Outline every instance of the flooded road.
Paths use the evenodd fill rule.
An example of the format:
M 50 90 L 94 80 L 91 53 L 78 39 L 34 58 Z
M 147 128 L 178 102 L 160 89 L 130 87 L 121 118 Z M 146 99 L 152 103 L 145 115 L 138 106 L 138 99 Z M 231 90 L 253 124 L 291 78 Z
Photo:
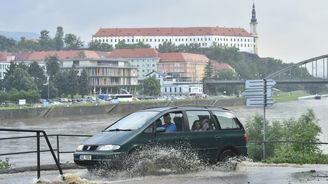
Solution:
M 123 172 L 109 177 L 102 177 L 93 175 L 87 172 L 87 170 L 71 170 L 65 171 L 65 175 L 66 181 L 62 181 L 57 171 L 43 171 L 42 174 L 41 184 L 109 184 L 113 183 L 124 184 L 153 184 L 157 183 L 164 184 L 173 184 L 177 183 L 184 184 L 215 184 L 219 183 L 228 184 L 297 184 L 301 183 L 312 184 L 326 184 L 328 181 L 328 165 L 288 165 L 284 164 L 274 165 L 244 162 L 239 164 L 236 170 L 232 171 L 223 171 L 222 169 L 214 168 L 206 168 L 203 170 L 196 172 L 192 172 L 184 174 L 153 175 L 134 177 L 130 177 Z M 13 175 L 0 175 L 0 184 L 20 184 L 35 183 L 35 172 L 26 172 Z
M 103 129 L 119 118 L 121 116 L 98 115 L 96 116 L 71 117 L 46 119 L 37 118 L 39 119 L 1 121 L 0 126 L 7 128 L 32 129 L 39 129 L 44 130 L 49 134 L 93 134 Z M 267 109 L 267 120 L 281 120 L 291 118 L 297 118 L 309 109 L 313 109 L 316 116 L 319 120 L 319 125 L 323 131 L 319 138 L 323 142 L 328 142 L 328 98 L 324 98 L 320 100 L 307 100 L 282 103 L 278 103 Z M 22 139 L 20 140 L 1 140 L 1 153 L 36 150 L 36 139 Z M 246 120 L 256 114 L 263 115 L 263 109 L 259 108 L 248 108 L 244 106 L 239 106 L 230 108 L 245 125 Z M 14 165 L 13 167 L 30 166 L 35 166 L 36 162 L 36 154 L 23 155 L 25 156 L 20 155 L 1 157 L 2 160 L 9 158 Z M 82 143 L 85 138 L 81 137 L 62 137 L 60 140 L 60 151 L 73 151 L 78 145 Z M 41 164 L 54 164 L 50 153 L 41 153 Z M 7 132 L 5 133 L 1 132 L 0 137 L 7 137 L 29 135 L 35 135 L 33 134 L 17 133 Z M 61 163 L 72 162 L 72 154 L 64 154 L 61 157 Z M 328 146 L 322 146 L 323 153 L 328 153 Z M 41 138 L 42 149 L 47 149 L 45 142 Z M 54 136 L 53 137 L 50 139 L 54 148 L 56 144 Z

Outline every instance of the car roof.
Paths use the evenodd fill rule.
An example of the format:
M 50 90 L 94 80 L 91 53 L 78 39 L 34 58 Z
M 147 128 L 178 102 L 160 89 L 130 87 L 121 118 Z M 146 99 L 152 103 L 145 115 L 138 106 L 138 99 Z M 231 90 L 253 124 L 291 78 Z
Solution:
M 159 112 L 171 110 L 214 110 L 227 111 L 231 111 L 228 109 L 223 107 L 213 106 L 175 106 L 171 107 L 151 107 L 143 110 L 146 111 L 157 111 Z

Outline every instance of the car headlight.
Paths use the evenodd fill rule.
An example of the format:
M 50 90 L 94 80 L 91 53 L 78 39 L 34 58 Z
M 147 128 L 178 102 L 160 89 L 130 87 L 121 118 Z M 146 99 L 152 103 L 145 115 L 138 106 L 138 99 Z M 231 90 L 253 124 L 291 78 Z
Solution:
M 82 151 L 84 145 L 79 145 L 76 149 L 76 151 Z
M 100 151 L 110 151 L 119 149 L 121 147 L 118 145 L 102 145 L 98 146 L 97 150 Z

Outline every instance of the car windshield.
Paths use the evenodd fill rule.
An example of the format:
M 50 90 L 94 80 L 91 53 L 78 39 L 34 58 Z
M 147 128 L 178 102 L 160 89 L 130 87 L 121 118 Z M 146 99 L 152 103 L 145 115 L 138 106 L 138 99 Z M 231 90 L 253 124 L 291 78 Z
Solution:
M 129 115 L 121 119 L 111 126 L 106 129 L 105 131 L 128 131 L 137 129 L 141 127 L 149 120 L 153 117 L 160 113 L 159 112 L 153 111 L 142 111 L 140 112 L 136 112 Z

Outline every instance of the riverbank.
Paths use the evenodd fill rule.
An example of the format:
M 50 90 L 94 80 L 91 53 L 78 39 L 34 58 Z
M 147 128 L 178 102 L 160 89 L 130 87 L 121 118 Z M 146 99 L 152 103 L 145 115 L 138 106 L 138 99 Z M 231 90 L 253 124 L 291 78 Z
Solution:
M 165 101 L 141 101 L 129 102 L 117 104 L 97 104 L 76 106 L 76 105 L 55 106 L 47 107 L 33 108 L 11 109 L 0 109 L 0 120 L 36 118 L 36 117 L 43 118 L 65 117 L 74 116 L 96 115 L 99 114 L 127 114 L 136 111 L 152 107 L 175 106 L 188 106 L 192 105 L 197 106 L 210 106 L 208 105 L 217 106 L 221 106 L 225 107 L 243 105 L 245 103 L 243 98 L 230 98 L 226 99 L 199 99 L 187 100 Z

